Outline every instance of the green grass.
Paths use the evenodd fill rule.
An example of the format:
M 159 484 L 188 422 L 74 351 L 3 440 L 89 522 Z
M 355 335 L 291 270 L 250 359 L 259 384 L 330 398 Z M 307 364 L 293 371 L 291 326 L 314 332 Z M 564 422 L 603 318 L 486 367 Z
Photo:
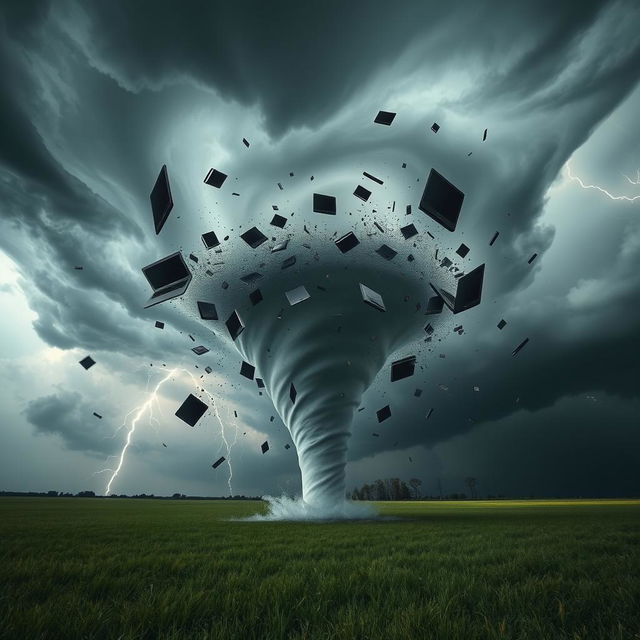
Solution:
M 591 639 L 640 638 L 640 501 L 553 501 L 434 503 L 383 503 L 379 510 L 395 519 L 366 522 L 316 523 L 237 522 L 226 519 L 263 510 L 263 503 L 186 501 L 0 498 L 0 637 L 24 640 L 41 638 L 200 639 L 210 638 L 445 639 L 475 640 L 480 638 Z

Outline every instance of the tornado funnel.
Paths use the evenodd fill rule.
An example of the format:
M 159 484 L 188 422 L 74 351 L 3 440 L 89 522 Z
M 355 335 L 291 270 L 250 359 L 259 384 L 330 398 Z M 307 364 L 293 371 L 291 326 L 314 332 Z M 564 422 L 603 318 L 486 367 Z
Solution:
M 335 506 L 345 500 L 345 474 L 348 446 L 355 411 L 360 406 L 361 398 L 392 354 L 419 337 L 425 318 L 417 303 L 425 301 L 428 294 L 421 283 L 396 275 L 368 270 L 337 270 L 332 273 L 306 272 L 301 283 L 311 295 L 300 303 L 290 306 L 281 287 L 260 287 L 265 301 L 241 312 L 245 328 L 234 343 L 245 360 L 255 365 L 279 414 L 290 433 L 296 448 L 301 475 L 304 502 L 314 507 Z M 382 296 L 386 312 L 364 302 L 360 283 Z

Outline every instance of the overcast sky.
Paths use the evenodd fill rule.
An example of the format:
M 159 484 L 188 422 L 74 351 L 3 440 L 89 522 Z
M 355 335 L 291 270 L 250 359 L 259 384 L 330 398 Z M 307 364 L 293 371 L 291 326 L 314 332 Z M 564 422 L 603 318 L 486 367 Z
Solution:
M 436 248 L 465 270 L 486 263 L 483 304 L 457 317 L 443 315 L 432 344 L 419 330 L 400 355 L 419 355 L 415 376 L 390 386 L 385 368 L 362 399 L 349 447 L 348 487 L 381 477 L 422 478 L 424 494 L 463 492 L 465 476 L 476 476 L 480 494 L 529 495 L 640 495 L 640 103 L 640 5 L 632 2 L 556 2 L 421 2 L 221 3 L 144 2 L 5 2 L 0 9 L 0 490 L 104 491 L 106 482 L 124 442 L 132 415 L 171 368 L 179 370 L 162 385 L 152 411 L 139 420 L 124 466 L 111 489 L 117 493 L 228 494 L 228 467 L 210 468 L 226 450 L 219 422 L 233 445 L 233 493 L 255 495 L 300 491 L 295 449 L 284 450 L 290 438 L 267 394 L 238 374 L 242 359 L 221 327 L 205 327 L 193 311 L 193 298 L 208 287 L 224 318 L 250 290 L 238 278 L 259 269 L 275 287 L 304 280 L 320 269 L 339 278 L 344 266 L 384 278 L 387 272 L 423 288 L 426 303 L 429 279 L 446 278 L 434 258 Z M 150 290 L 139 268 L 177 250 L 201 256 L 190 296 L 144 310 Z M 417 209 L 427 173 L 433 166 L 466 193 L 456 233 L 446 231 Z M 293 271 L 279 272 L 283 253 L 249 249 L 237 236 L 255 224 L 271 238 L 289 236 L 299 259 Z M 148 196 L 162 164 L 168 167 L 175 206 L 160 236 L 154 234 Z M 220 420 L 210 414 L 192 430 L 173 415 L 178 406 L 198 386 L 213 394 Z M 223 242 L 215 275 L 204 280 L 202 233 L 214 229 Z M 334 251 L 332 234 L 355 230 L 363 245 L 347 257 Z M 336 218 L 310 212 L 313 191 L 337 195 Z M 230 175 L 220 191 L 202 183 L 211 166 Z M 421 231 L 415 249 L 397 230 L 410 220 Z M 389 265 L 372 251 L 384 241 L 400 253 Z M 398 113 L 390 128 L 372 123 L 379 109 Z M 358 183 L 376 192 L 366 205 L 350 195 Z M 274 205 L 289 219 L 283 231 L 269 225 Z M 393 418 L 378 426 L 374 412 L 389 403 Z M 363 169 L 384 178 L 384 188 L 362 182 Z M 189 334 L 212 351 L 196 357 Z M 77 362 L 89 353 L 98 363 L 86 372 Z M 461 241 L 472 249 L 464 261 L 454 254 Z M 531 341 L 515 358 L 510 353 L 527 336 Z M 267 438 L 272 449 L 263 456 L 259 445 Z

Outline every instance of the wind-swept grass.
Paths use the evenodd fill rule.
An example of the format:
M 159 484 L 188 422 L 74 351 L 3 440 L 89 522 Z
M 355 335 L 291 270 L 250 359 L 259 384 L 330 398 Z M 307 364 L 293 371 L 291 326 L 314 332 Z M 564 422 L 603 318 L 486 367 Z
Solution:
M 4 498 L 0 500 L 0 637 L 32 640 L 38 638 L 203 639 L 207 638 L 456 639 L 504 638 L 567 639 L 640 639 L 640 501 L 409 502 L 380 504 L 380 512 L 395 519 L 330 523 L 244 522 L 230 519 L 265 509 L 262 502 L 241 502 Z

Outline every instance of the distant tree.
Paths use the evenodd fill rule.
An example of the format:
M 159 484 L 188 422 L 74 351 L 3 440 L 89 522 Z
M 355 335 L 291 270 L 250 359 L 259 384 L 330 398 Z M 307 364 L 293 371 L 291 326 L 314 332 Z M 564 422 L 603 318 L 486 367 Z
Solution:
M 399 499 L 402 500 L 409 500 L 411 497 L 409 486 L 403 481 L 400 482 L 399 493 Z
M 95 497 L 95 493 L 96 492 L 92 491 L 84 490 L 86 491 L 81 491 L 76 494 L 77 497 Z
M 47 492 L 47 496 L 52 497 L 56 497 L 58 496 L 58 492 L 53 490 L 51 490 Z
M 374 482 L 375 488 L 375 500 L 383 501 L 388 499 L 386 490 L 384 482 L 379 479 Z
M 470 491 L 471 497 L 474 500 L 477 496 L 476 491 L 477 483 L 477 479 L 473 477 L 468 477 L 465 479 L 465 483 L 468 487 Z
M 414 499 L 418 499 L 421 485 L 422 485 L 422 481 L 420 479 L 416 478 L 412 478 L 408 481 L 410 486 L 413 490 L 414 494 Z

